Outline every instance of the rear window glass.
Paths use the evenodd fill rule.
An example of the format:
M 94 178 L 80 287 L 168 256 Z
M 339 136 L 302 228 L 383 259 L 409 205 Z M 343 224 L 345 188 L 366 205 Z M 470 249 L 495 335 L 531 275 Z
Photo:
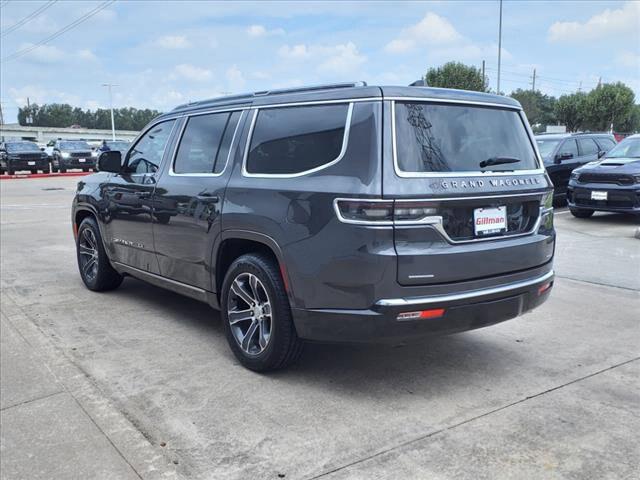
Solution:
M 598 145 L 596 143 L 593 139 L 589 138 L 581 138 L 583 139 L 578 139 L 578 141 L 582 155 L 590 155 L 597 154 L 599 149 Z
M 597 141 L 603 150 L 607 151 L 615 146 L 616 144 L 613 140 L 606 138 L 598 138 Z
M 534 150 L 518 112 L 512 110 L 464 105 L 447 105 L 411 102 L 397 102 L 395 107 L 397 163 L 400 170 L 406 172 L 447 172 L 528 170 L 538 168 Z
M 343 146 L 349 108 L 349 104 L 336 104 L 332 105 L 321 105 L 259 109 L 251 141 L 246 167 L 247 173 L 272 174 L 290 174 L 304 172 L 322 166 L 335 160 L 340 156 Z

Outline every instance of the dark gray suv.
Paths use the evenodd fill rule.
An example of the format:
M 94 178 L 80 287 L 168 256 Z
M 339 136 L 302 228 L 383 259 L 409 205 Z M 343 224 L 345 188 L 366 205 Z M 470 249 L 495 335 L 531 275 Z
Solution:
M 391 342 L 474 329 L 513 318 L 546 301 L 554 279 L 552 264 L 555 244 L 551 185 L 520 103 L 506 97 L 455 90 L 409 87 L 377 87 L 356 83 L 252 93 L 183 105 L 151 122 L 124 155 L 116 151 L 101 153 L 98 173 L 84 178 L 78 185 L 72 215 L 80 272 L 85 285 L 92 290 L 116 289 L 127 274 L 205 302 L 220 310 L 229 344 L 242 364 L 259 372 L 284 367 L 299 357 L 304 341 L 343 342 Z

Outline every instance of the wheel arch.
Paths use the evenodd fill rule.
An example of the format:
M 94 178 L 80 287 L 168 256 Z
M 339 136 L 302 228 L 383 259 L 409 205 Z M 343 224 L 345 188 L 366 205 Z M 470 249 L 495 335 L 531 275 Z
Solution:
M 214 284 L 216 295 L 220 298 L 222 285 L 226 272 L 233 262 L 242 255 L 248 253 L 262 253 L 271 257 L 278 265 L 290 303 L 293 299 L 290 280 L 281 248 L 274 239 L 266 235 L 256 232 L 241 230 L 228 230 L 221 233 L 218 245 L 214 250 L 214 254 L 212 260 L 213 270 L 215 273 Z

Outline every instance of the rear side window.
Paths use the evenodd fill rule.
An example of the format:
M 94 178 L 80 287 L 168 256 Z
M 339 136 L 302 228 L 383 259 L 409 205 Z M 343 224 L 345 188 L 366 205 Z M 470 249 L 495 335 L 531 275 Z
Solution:
M 578 151 L 577 145 L 575 139 L 568 139 L 563 143 L 558 152 L 561 155 L 570 154 L 574 157 L 575 157 L 579 156 Z
M 229 122 L 231 112 L 224 112 L 211 114 L 194 116 L 189 118 L 179 145 L 174 165 L 174 172 L 179 174 L 196 173 L 213 173 L 219 156 L 220 146 Z M 226 157 L 220 163 L 224 164 Z
M 599 138 L 598 137 L 597 142 L 600 146 L 602 151 L 607 151 L 614 147 L 616 144 L 614 141 L 608 138 Z
M 583 155 L 593 155 L 598 153 L 599 148 L 595 141 L 591 138 L 582 138 L 577 140 L 582 154 Z
M 494 171 L 529 170 L 537 168 L 535 152 L 518 112 L 513 110 L 465 105 L 452 105 L 432 104 L 424 102 L 397 102 L 395 106 L 395 117 L 397 164 L 400 171 L 421 173 L 436 172 Z
M 349 104 L 334 104 L 293 107 L 259 109 L 251 141 L 245 170 L 251 174 L 293 174 L 305 172 L 338 160 L 345 146 L 348 114 L 350 108 Z

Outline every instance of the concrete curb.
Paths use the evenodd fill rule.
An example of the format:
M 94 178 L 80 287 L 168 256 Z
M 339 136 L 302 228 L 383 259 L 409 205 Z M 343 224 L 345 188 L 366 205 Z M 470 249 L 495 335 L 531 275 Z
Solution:
M 62 177 L 69 176 L 67 177 L 79 176 L 83 176 L 88 175 L 95 172 L 68 172 L 66 173 L 53 173 L 31 174 L 25 174 L 3 175 L 0 176 L 0 180 L 28 179 L 40 178 L 57 177 Z

